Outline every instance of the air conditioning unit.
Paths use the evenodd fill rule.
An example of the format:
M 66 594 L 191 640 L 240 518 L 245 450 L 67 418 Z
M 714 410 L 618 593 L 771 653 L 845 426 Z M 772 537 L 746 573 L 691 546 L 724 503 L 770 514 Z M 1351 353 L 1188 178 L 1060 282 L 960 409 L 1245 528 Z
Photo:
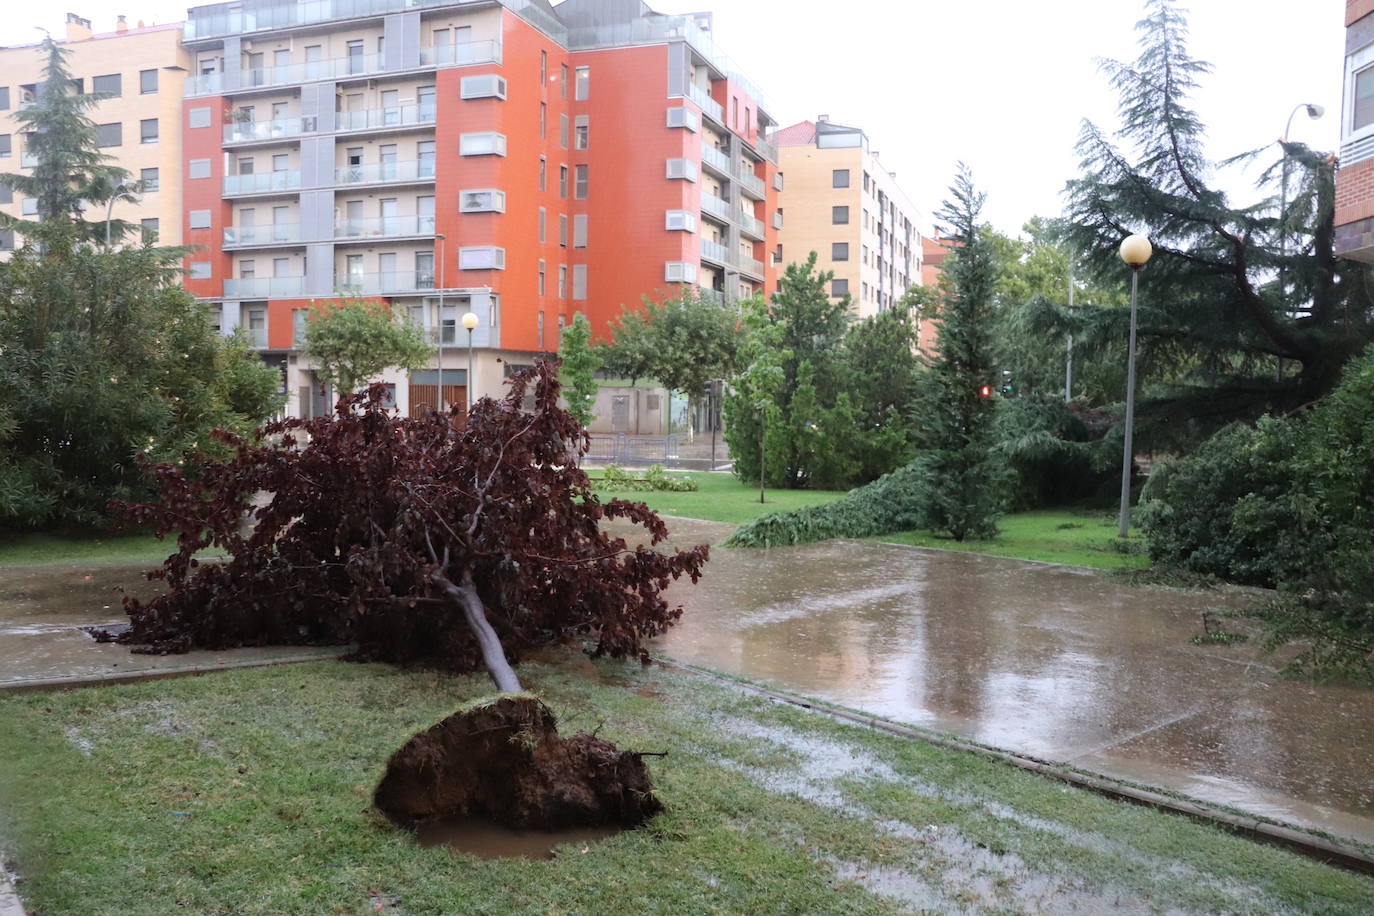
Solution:
M 665 262 L 665 282 L 695 282 L 697 277 L 697 265 L 689 262 Z
M 665 214 L 665 229 L 671 231 L 681 231 L 694 232 L 697 226 L 695 213 L 685 210 L 668 210 Z

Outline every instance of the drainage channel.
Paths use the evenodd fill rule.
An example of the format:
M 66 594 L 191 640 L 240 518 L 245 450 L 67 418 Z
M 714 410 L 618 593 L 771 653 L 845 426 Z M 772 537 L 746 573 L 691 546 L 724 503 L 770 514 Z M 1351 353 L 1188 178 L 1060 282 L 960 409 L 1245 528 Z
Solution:
M 757 684 L 658 656 L 650 656 L 655 663 L 665 668 L 717 680 L 773 700 L 859 724 L 900 737 L 919 740 L 946 748 L 980 755 L 1112 798 L 1219 825 L 1253 840 L 1283 847 L 1315 860 L 1363 874 L 1374 875 L 1374 855 L 1358 847 L 1269 820 L 1235 813 L 1192 799 L 1177 797 L 1025 755 L 944 736 L 816 700 L 774 690 Z

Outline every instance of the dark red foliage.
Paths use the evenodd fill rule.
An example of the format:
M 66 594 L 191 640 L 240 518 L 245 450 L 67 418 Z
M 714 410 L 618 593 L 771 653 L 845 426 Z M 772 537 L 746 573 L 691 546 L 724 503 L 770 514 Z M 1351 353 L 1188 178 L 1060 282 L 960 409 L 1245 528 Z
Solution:
M 708 547 L 667 554 L 606 535 L 602 520 L 621 518 L 640 524 L 656 545 L 667 535 L 663 521 L 642 503 L 599 500 L 576 463 L 588 440 L 578 423 L 558 405 L 557 364 L 552 361 L 512 378 L 506 398 L 477 402 L 468 421 L 455 431 L 447 417 L 398 418 L 384 409 L 382 387 L 342 399 L 333 418 L 274 421 L 248 441 L 226 433 L 215 434 L 236 451 L 231 460 L 206 460 L 193 479 L 174 465 L 156 467 L 164 502 L 125 507 L 133 521 L 153 524 L 159 533 L 178 532 L 178 551 L 148 577 L 167 579 L 168 593 L 147 603 L 124 599 L 133 626 L 120 640 L 155 653 L 269 644 L 356 644 L 359 659 L 428 664 L 461 672 L 482 668 L 480 646 L 456 592 L 476 591 L 507 658 L 514 662 L 528 648 L 595 636 L 594 654 L 647 656 L 641 644 L 670 626 L 682 613 L 660 597 L 670 580 L 685 574 L 697 582 Z M 212 545 L 228 551 L 228 561 L 199 563 L 191 555 Z M 534 412 L 520 410 L 526 389 L 533 385 L 536 395 Z M 250 508 L 259 493 L 272 497 L 266 507 Z M 249 533 L 242 521 L 250 510 L 256 522 Z

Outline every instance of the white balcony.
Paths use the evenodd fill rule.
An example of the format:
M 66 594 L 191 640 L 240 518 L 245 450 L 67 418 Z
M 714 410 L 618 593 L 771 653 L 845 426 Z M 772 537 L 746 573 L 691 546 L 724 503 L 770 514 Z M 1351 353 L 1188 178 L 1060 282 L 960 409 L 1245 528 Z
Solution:
M 726 201 L 707 192 L 703 192 L 701 196 L 701 207 L 702 211 L 723 220 L 731 220 L 735 211 L 731 204 Z
M 240 121 L 224 125 L 224 143 L 231 143 L 267 140 L 292 137 L 315 132 L 319 129 L 316 117 L 288 117 L 262 121 Z
M 709 167 L 722 177 L 730 177 L 732 173 L 731 163 L 728 155 L 703 142 L 702 151 L 702 164 Z
M 341 167 L 335 170 L 335 185 L 353 185 L 416 181 L 433 181 L 435 177 L 435 163 L 432 158 L 414 161 L 384 162 L 362 165 Z
M 223 228 L 223 247 L 241 247 L 259 245 L 268 245 L 301 241 L 301 226 L 294 224 L 283 224 L 230 226 Z
M 336 113 L 336 130 L 341 131 L 372 130 L 382 128 L 401 127 L 435 123 L 436 108 L 432 103 L 423 105 L 411 104 Z
M 305 279 L 302 275 L 290 277 L 275 277 L 229 278 L 224 280 L 224 299 L 297 297 L 303 295 Z
M 301 185 L 301 173 L 297 170 L 283 170 L 270 172 L 230 175 L 225 176 L 223 180 L 223 194 L 227 196 L 299 189 Z
M 435 233 L 435 216 L 408 215 L 355 219 L 347 219 L 337 222 L 334 228 L 334 239 L 375 239 L 392 237 L 431 236 Z
M 436 289 L 434 274 L 430 269 L 373 273 L 335 274 L 335 286 L 338 292 L 349 295 L 377 295 L 427 291 Z
M 441 66 L 466 65 L 491 62 L 500 63 L 502 59 L 502 47 L 500 41 L 487 40 L 461 43 L 454 43 L 420 48 L 420 63 L 425 66 Z

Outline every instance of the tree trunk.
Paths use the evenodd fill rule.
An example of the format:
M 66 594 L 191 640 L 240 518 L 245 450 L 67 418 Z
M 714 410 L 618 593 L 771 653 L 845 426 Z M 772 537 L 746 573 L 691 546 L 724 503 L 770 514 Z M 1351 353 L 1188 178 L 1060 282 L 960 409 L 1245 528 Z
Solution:
M 469 574 L 465 572 L 462 586 L 456 585 L 441 573 L 435 575 L 434 580 L 450 599 L 463 608 L 465 618 L 479 644 L 483 660 L 499 691 L 504 693 L 519 692 L 522 688 L 517 676 L 507 660 L 498 636 L 486 616 L 485 609 Z

